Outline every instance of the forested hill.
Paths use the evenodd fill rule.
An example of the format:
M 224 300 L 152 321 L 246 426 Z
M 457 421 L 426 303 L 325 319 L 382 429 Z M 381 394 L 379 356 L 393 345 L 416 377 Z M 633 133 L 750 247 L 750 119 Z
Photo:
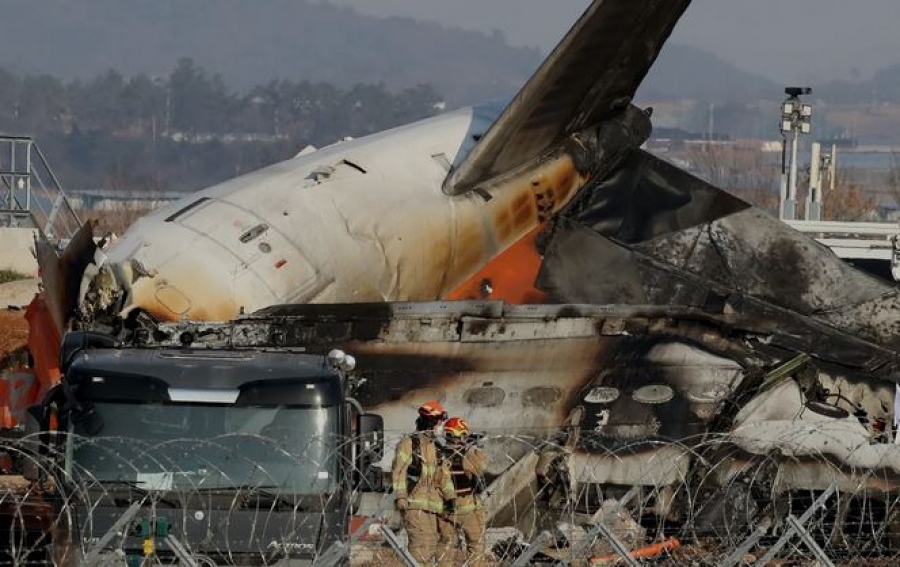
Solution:
M 664 49 L 655 63 L 638 93 L 638 99 L 651 100 L 695 99 L 709 101 L 747 102 L 761 100 L 780 100 L 783 96 L 783 87 L 770 79 L 744 71 L 709 52 L 685 45 L 669 44 Z
M 0 68 L 22 75 L 46 73 L 65 80 L 90 79 L 113 68 L 126 76 L 143 75 L 167 77 L 178 59 L 188 57 L 211 74 L 220 74 L 228 87 L 240 93 L 275 79 L 328 83 L 344 89 L 359 83 L 384 84 L 393 91 L 426 83 L 443 96 L 450 107 L 512 95 L 544 57 L 537 49 L 510 47 L 501 33 L 488 35 L 405 18 L 375 18 L 319 0 L 4 0 L 0 12 Z M 781 100 L 783 86 L 757 75 L 747 73 L 711 53 L 687 46 L 667 45 L 638 96 L 646 100 L 689 99 L 741 102 L 761 99 Z M 880 71 L 872 80 L 811 85 L 820 97 L 835 102 L 900 101 L 900 65 Z
M 488 35 L 405 18 L 376 18 L 324 2 L 295 0 L 4 0 L 0 28 L 0 67 L 21 74 L 46 73 L 64 79 L 87 79 L 114 68 L 127 77 L 139 74 L 166 77 L 180 57 L 188 57 L 211 74 L 220 74 L 228 87 L 241 92 L 274 79 L 328 83 L 343 89 L 359 83 L 382 83 L 394 90 L 428 83 L 453 107 L 514 94 L 545 55 L 534 49 L 510 47 L 501 33 Z M 703 50 L 677 45 L 667 45 L 640 94 L 645 98 L 697 98 L 707 100 L 744 100 L 750 98 L 781 98 L 781 89 L 767 79 L 747 73 Z
M 518 89 L 543 58 L 537 49 L 511 48 L 501 34 L 486 35 L 403 18 L 377 19 L 326 3 L 294 0 L 4 0 L 0 22 L 0 67 L 22 74 L 46 73 L 65 79 L 92 77 L 113 68 L 127 76 L 142 73 L 167 77 L 177 59 L 188 56 L 211 73 L 221 74 L 230 87 L 240 90 L 277 78 L 331 83 L 341 88 L 358 83 L 384 83 L 390 88 L 411 87 L 423 82 L 432 85 L 452 106 L 504 96 Z

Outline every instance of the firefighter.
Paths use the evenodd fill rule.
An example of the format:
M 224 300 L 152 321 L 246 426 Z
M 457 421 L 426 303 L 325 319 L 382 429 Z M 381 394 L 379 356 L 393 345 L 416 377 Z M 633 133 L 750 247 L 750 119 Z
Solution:
M 436 430 L 447 417 L 447 413 L 438 401 L 429 401 L 420 406 L 416 423 L 416 433 L 404 437 L 397 445 L 392 468 L 393 490 L 396 496 L 395 505 L 402 516 L 409 540 L 408 547 L 411 554 L 420 565 L 431 565 L 437 555 L 438 535 L 438 518 L 444 511 L 444 502 L 454 496 L 452 481 L 448 471 L 441 472 L 438 446 L 436 442 Z
M 441 517 L 439 521 L 441 565 L 451 565 L 465 563 L 471 567 L 487 565 L 484 537 L 485 527 L 485 515 L 482 493 L 484 489 L 484 473 L 487 463 L 485 453 L 475 444 L 468 425 L 464 418 L 452 417 L 444 423 L 446 446 L 444 453 L 445 471 L 449 471 L 453 484 L 455 497 L 447 506 L 447 510 Z M 465 541 L 465 560 L 455 561 L 456 557 L 457 529 L 461 530 Z

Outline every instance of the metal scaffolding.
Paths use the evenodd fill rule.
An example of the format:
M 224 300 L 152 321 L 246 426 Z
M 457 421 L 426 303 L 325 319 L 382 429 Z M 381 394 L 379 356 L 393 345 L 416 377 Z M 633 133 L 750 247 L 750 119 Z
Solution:
M 70 239 L 80 226 L 80 220 L 68 201 L 60 183 L 37 144 L 31 137 L 9 136 L 0 135 L 0 227 L 36 228 L 46 238 L 53 241 Z

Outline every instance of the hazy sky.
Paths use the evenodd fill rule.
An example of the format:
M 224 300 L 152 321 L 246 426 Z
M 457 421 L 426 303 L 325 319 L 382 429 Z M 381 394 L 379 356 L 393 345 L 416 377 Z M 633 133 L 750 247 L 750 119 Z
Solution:
M 855 72 L 865 79 L 877 69 L 900 62 L 900 0 L 695 0 L 673 33 L 673 41 L 706 49 L 750 72 L 758 73 L 784 83 L 810 83 L 837 78 L 851 78 Z M 379 16 L 400 15 L 441 22 L 447 25 L 485 30 L 501 29 L 512 44 L 536 46 L 549 50 L 587 6 L 591 0 L 328 0 L 335 4 L 352 6 L 362 12 Z

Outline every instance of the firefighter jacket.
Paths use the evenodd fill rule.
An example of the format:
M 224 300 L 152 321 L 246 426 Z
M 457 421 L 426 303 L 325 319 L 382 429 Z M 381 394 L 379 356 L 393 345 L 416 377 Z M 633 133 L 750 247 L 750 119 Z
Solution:
M 458 515 L 467 514 L 483 507 L 483 503 L 481 495 L 485 488 L 484 474 L 487 464 L 487 460 L 483 450 L 475 446 L 471 446 L 451 453 L 446 460 L 446 464 L 453 482 L 455 497 L 454 511 Z
M 392 469 L 393 490 L 397 499 L 406 498 L 410 510 L 423 510 L 440 514 L 444 512 L 444 501 L 453 499 L 454 489 L 449 472 L 441 462 L 433 436 L 427 432 L 420 432 L 405 437 L 397 444 Z

